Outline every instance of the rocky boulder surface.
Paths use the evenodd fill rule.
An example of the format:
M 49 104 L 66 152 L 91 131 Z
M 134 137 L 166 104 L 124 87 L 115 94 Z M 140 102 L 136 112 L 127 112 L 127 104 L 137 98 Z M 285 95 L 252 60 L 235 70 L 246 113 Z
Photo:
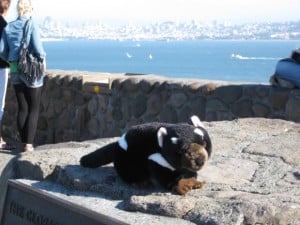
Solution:
M 114 217 L 130 224 L 210 224 L 214 225 L 229 224 L 243 225 L 248 224 L 282 224 L 300 225 L 300 124 L 282 120 L 258 118 L 247 118 L 232 121 L 204 122 L 211 137 L 213 145 L 213 152 L 208 164 L 198 173 L 198 180 L 205 180 L 206 184 L 203 189 L 190 191 L 186 196 L 180 196 L 156 187 L 141 189 L 127 185 L 117 175 L 112 164 L 99 168 L 94 169 L 82 168 L 79 164 L 80 157 L 117 138 L 98 139 L 81 142 L 70 142 L 38 146 L 35 152 L 19 154 L 11 158 L 3 169 L 0 185 L 4 185 L 4 180 L 9 178 L 20 179 L 20 181 L 69 201 L 80 204 L 95 211 Z

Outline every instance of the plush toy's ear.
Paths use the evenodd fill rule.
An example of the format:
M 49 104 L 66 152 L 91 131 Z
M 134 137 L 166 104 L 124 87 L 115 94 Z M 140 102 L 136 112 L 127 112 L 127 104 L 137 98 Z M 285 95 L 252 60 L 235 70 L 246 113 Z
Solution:
M 167 135 L 167 131 L 165 127 L 160 127 L 157 133 L 158 146 L 159 145 L 162 149 L 163 145 L 163 137 Z
M 194 126 L 196 127 L 200 127 L 205 128 L 204 125 L 200 120 L 198 116 L 194 115 L 191 117 L 191 120 Z

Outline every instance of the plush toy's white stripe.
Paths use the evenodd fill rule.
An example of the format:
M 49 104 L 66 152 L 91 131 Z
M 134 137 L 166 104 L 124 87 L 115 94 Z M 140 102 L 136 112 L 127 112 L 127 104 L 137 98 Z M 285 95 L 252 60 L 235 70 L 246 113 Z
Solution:
M 200 127 L 204 128 L 204 124 L 200 121 L 199 117 L 195 115 L 194 114 L 191 118 L 191 120 L 194 126 L 196 127 Z
M 167 136 L 167 131 L 165 127 L 161 127 L 161 129 L 160 127 L 157 133 L 157 135 L 158 145 L 162 148 L 163 146 L 163 138 L 166 134 Z
M 202 130 L 198 128 L 196 128 L 194 129 L 194 133 L 195 133 L 203 137 L 204 135 L 204 134 Z
M 127 151 L 128 147 L 128 146 L 125 136 L 126 138 L 126 133 L 122 135 L 118 141 L 119 146 L 124 150 Z
M 153 161 L 160 165 L 169 169 L 173 171 L 177 170 L 169 164 L 163 156 L 159 153 L 155 153 L 153 154 L 148 157 L 148 159 Z

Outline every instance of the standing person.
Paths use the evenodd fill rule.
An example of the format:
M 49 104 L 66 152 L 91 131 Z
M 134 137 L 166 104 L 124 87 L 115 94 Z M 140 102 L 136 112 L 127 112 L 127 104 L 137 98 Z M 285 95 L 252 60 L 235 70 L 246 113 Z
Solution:
M 5 142 L 2 136 L 2 122 L 4 111 L 6 93 L 7 87 L 9 66 L 8 62 L 4 61 L 5 60 L 0 59 L 0 150 L 10 150 L 15 148 L 14 146 L 9 144 Z M 6 14 L 11 3 L 11 1 L 9 0 L 0 0 L 0 37 L 1 37 L 3 30 L 7 24 L 4 18 Z
M 33 142 L 36 132 L 39 113 L 39 109 L 42 86 L 43 86 L 43 75 L 34 80 L 27 81 L 23 75 L 18 72 L 18 60 L 21 47 L 21 43 L 25 24 L 28 21 L 27 43 L 29 47 L 29 51 L 37 56 L 44 62 L 46 54 L 41 42 L 37 24 L 31 19 L 32 9 L 31 0 L 18 0 L 17 6 L 18 18 L 12 22 L 8 23 L 3 32 L 0 48 L 0 55 L 10 63 L 10 79 L 13 86 L 17 98 L 18 106 L 17 124 L 22 143 L 24 143 L 23 152 L 29 152 L 34 150 Z

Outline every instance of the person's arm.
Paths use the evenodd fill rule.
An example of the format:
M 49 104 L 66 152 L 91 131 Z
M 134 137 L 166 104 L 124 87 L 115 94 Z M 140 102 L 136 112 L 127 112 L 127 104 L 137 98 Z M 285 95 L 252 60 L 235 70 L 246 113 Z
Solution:
M 40 36 L 39 29 L 37 25 L 33 20 L 32 23 L 32 29 L 30 41 L 31 42 L 30 44 L 32 47 L 32 52 L 38 57 L 45 60 L 46 54 L 41 41 Z
M 7 36 L 5 31 L 3 31 L 2 36 L 0 42 L 0 56 L 3 60 L 8 61 L 8 52 L 9 48 L 8 50 Z

